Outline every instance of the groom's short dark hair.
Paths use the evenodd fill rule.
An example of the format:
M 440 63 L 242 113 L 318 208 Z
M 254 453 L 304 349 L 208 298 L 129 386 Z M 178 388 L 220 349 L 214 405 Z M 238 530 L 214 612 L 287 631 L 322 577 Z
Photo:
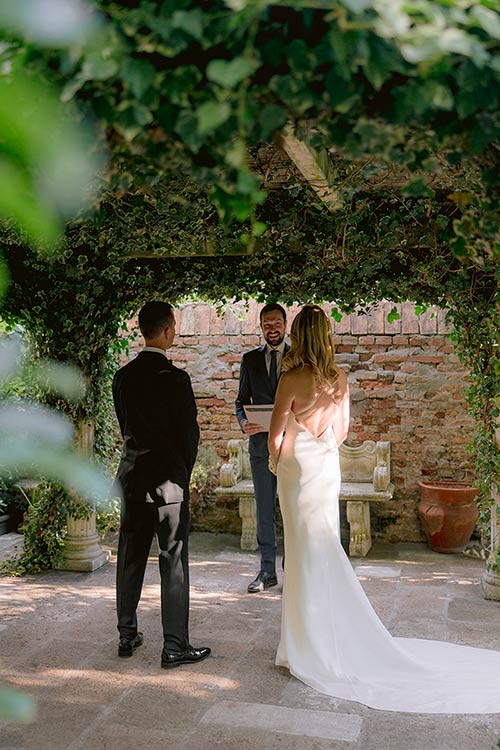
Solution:
M 280 312 L 282 316 L 285 323 L 286 323 L 286 312 L 284 308 L 280 304 L 276 303 L 268 303 L 262 308 L 260 312 L 259 317 L 260 322 L 262 322 L 262 316 L 266 313 L 275 311 Z
M 172 305 L 166 302 L 158 301 L 152 301 L 145 304 L 141 309 L 138 316 L 139 325 L 141 332 L 145 339 L 149 339 L 154 338 L 160 334 L 165 328 L 173 325 L 175 319 Z

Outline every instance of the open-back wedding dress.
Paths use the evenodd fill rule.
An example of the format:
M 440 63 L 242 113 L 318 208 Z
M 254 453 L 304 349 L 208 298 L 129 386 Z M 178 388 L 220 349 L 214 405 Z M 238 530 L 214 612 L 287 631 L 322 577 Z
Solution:
M 278 490 L 284 525 L 286 555 L 283 594 L 281 637 L 275 664 L 288 668 L 293 675 L 319 691 L 338 698 L 360 702 L 370 707 L 390 711 L 426 713 L 500 713 L 500 652 L 412 638 L 392 637 L 376 615 L 363 590 L 340 543 L 338 500 L 341 480 L 337 445 L 330 425 L 319 438 L 312 434 L 290 413 L 278 463 Z

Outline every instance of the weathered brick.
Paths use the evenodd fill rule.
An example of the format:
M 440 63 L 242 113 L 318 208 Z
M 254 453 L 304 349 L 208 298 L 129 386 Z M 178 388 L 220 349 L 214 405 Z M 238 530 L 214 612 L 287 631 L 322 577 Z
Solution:
M 401 304 L 397 304 L 389 303 L 385 302 L 384 305 L 384 332 L 387 334 L 397 334 L 401 332 L 401 319 L 399 318 L 395 320 L 391 323 L 389 323 L 388 316 L 392 309 L 395 307 L 397 312 L 401 317 Z
M 428 355 L 416 355 L 411 357 L 412 362 L 416 362 L 430 364 L 439 364 L 443 362 L 443 355 Z
M 218 313 L 220 312 L 213 306 L 211 310 L 210 321 L 210 334 L 213 335 L 221 334 L 225 332 L 225 323 L 224 316 Z
M 195 334 L 195 316 L 194 307 L 191 305 L 184 305 L 178 310 L 179 322 L 177 327 L 181 336 L 186 335 Z
M 351 333 L 360 335 L 368 333 L 368 320 L 366 314 L 353 314 L 350 316 L 351 320 Z
M 209 305 L 203 304 L 199 304 L 195 306 L 195 330 L 198 334 L 203 335 L 208 335 L 210 330 L 210 319 L 211 309 Z
M 373 359 L 374 363 L 379 364 L 395 364 L 400 363 L 407 362 L 408 358 L 408 350 L 397 350 L 376 354 L 374 355 Z
M 439 478 L 473 475 L 473 464 L 465 449 L 472 431 L 472 423 L 466 411 L 464 393 L 469 378 L 454 352 L 443 323 L 445 314 L 438 312 L 435 333 L 423 333 L 410 322 L 417 323 L 412 302 L 400 306 L 401 330 L 389 330 L 384 321 L 384 331 L 361 334 L 356 323 L 353 329 L 352 320 L 357 316 L 345 316 L 340 326 L 334 325 L 339 364 L 349 375 L 351 387 L 351 421 L 348 445 L 358 445 L 365 439 L 388 439 L 391 443 L 392 480 L 397 488 L 394 502 L 378 505 L 371 518 L 375 538 L 390 540 L 416 540 L 422 537 L 416 509 L 418 502 L 417 480 L 424 476 Z M 221 457 L 227 458 L 227 440 L 243 436 L 233 415 L 242 353 L 259 345 L 262 340 L 258 324 L 258 310 L 262 306 L 251 300 L 247 312 L 243 303 L 232 304 L 233 314 L 239 320 L 240 332 L 235 332 L 235 321 L 214 317 L 214 308 L 203 303 L 193 306 L 194 327 L 189 325 L 189 312 L 182 323 L 186 306 L 176 313 L 179 318 L 177 344 L 170 353 L 174 362 L 190 373 L 198 406 L 203 445 L 214 445 Z M 229 528 L 235 517 L 239 524 L 236 503 L 213 510 L 221 529 Z M 143 347 L 141 337 L 131 342 L 131 357 Z M 366 331 L 375 326 L 376 316 L 365 315 Z M 288 309 L 290 320 L 300 308 L 295 306 Z M 393 305 L 387 302 L 384 308 L 386 315 Z M 325 305 L 328 315 L 332 305 Z
M 415 314 L 415 307 L 413 303 L 406 302 L 401 305 L 401 332 L 404 334 L 412 334 L 420 332 L 417 318 Z
M 240 334 L 241 328 L 241 321 L 238 317 L 233 310 L 227 310 L 224 321 L 225 323 L 224 332 L 231 336 L 235 335 Z
M 372 309 L 366 316 L 367 322 L 367 333 L 379 334 L 383 334 L 385 330 L 384 326 L 385 324 L 385 309 L 383 304 L 379 304 Z
M 422 336 L 416 336 L 410 338 L 409 343 L 410 347 L 427 347 L 430 343 L 429 339 Z
M 361 370 L 354 370 L 353 374 L 355 379 L 359 381 L 364 380 L 377 380 L 378 376 L 377 371 Z
M 409 343 L 409 338 L 408 336 L 400 335 L 396 335 L 392 337 L 392 344 L 397 347 L 408 347 Z
M 346 345 L 355 346 L 358 344 L 358 337 L 350 335 L 343 335 L 341 338 L 340 344 L 342 345 Z

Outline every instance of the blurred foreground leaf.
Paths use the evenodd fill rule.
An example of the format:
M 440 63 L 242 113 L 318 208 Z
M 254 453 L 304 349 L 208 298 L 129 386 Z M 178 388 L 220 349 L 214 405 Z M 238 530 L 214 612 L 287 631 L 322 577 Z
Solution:
M 102 501 L 109 497 L 108 482 L 91 462 L 76 451 L 73 443 L 75 435 L 74 425 L 66 416 L 48 407 L 25 398 L 0 398 L 0 475 L 13 475 L 24 478 L 46 478 L 57 482 L 78 496 L 94 502 Z M 75 368 L 53 362 L 37 364 L 30 376 L 35 384 L 66 399 L 80 400 L 85 392 L 83 377 Z M 18 336 L 7 336 L 0 339 L 0 382 L 6 393 L 9 382 L 22 373 L 23 361 L 22 343 Z
M 15 721 L 21 723 L 29 723 L 34 720 L 36 712 L 36 704 L 30 697 L 18 690 L 12 687 L 4 685 L 0 687 L 0 721 Z
M 53 247 L 63 229 L 64 220 L 74 216 L 92 194 L 97 175 L 105 161 L 92 144 L 90 134 L 70 123 L 53 90 L 41 80 L 18 71 L 14 74 L 0 77 L 0 214 L 11 220 L 35 243 Z

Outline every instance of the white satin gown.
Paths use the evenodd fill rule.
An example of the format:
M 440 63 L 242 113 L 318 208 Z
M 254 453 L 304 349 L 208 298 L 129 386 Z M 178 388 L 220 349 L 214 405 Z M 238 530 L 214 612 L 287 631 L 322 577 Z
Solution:
M 284 526 L 286 555 L 283 591 L 281 635 L 275 664 L 288 668 L 293 675 L 316 690 L 341 699 L 356 701 L 373 708 L 389 711 L 425 713 L 500 713 L 500 652 L 455 645 L 438 641 L 392 637 L 380 621 L 369 602 L 340 543 L 339 505 L 340 475 L 338 449 L 331 427 L 318 439 L 308 431 L 290 414 L 278 464 L 278 490 Z

